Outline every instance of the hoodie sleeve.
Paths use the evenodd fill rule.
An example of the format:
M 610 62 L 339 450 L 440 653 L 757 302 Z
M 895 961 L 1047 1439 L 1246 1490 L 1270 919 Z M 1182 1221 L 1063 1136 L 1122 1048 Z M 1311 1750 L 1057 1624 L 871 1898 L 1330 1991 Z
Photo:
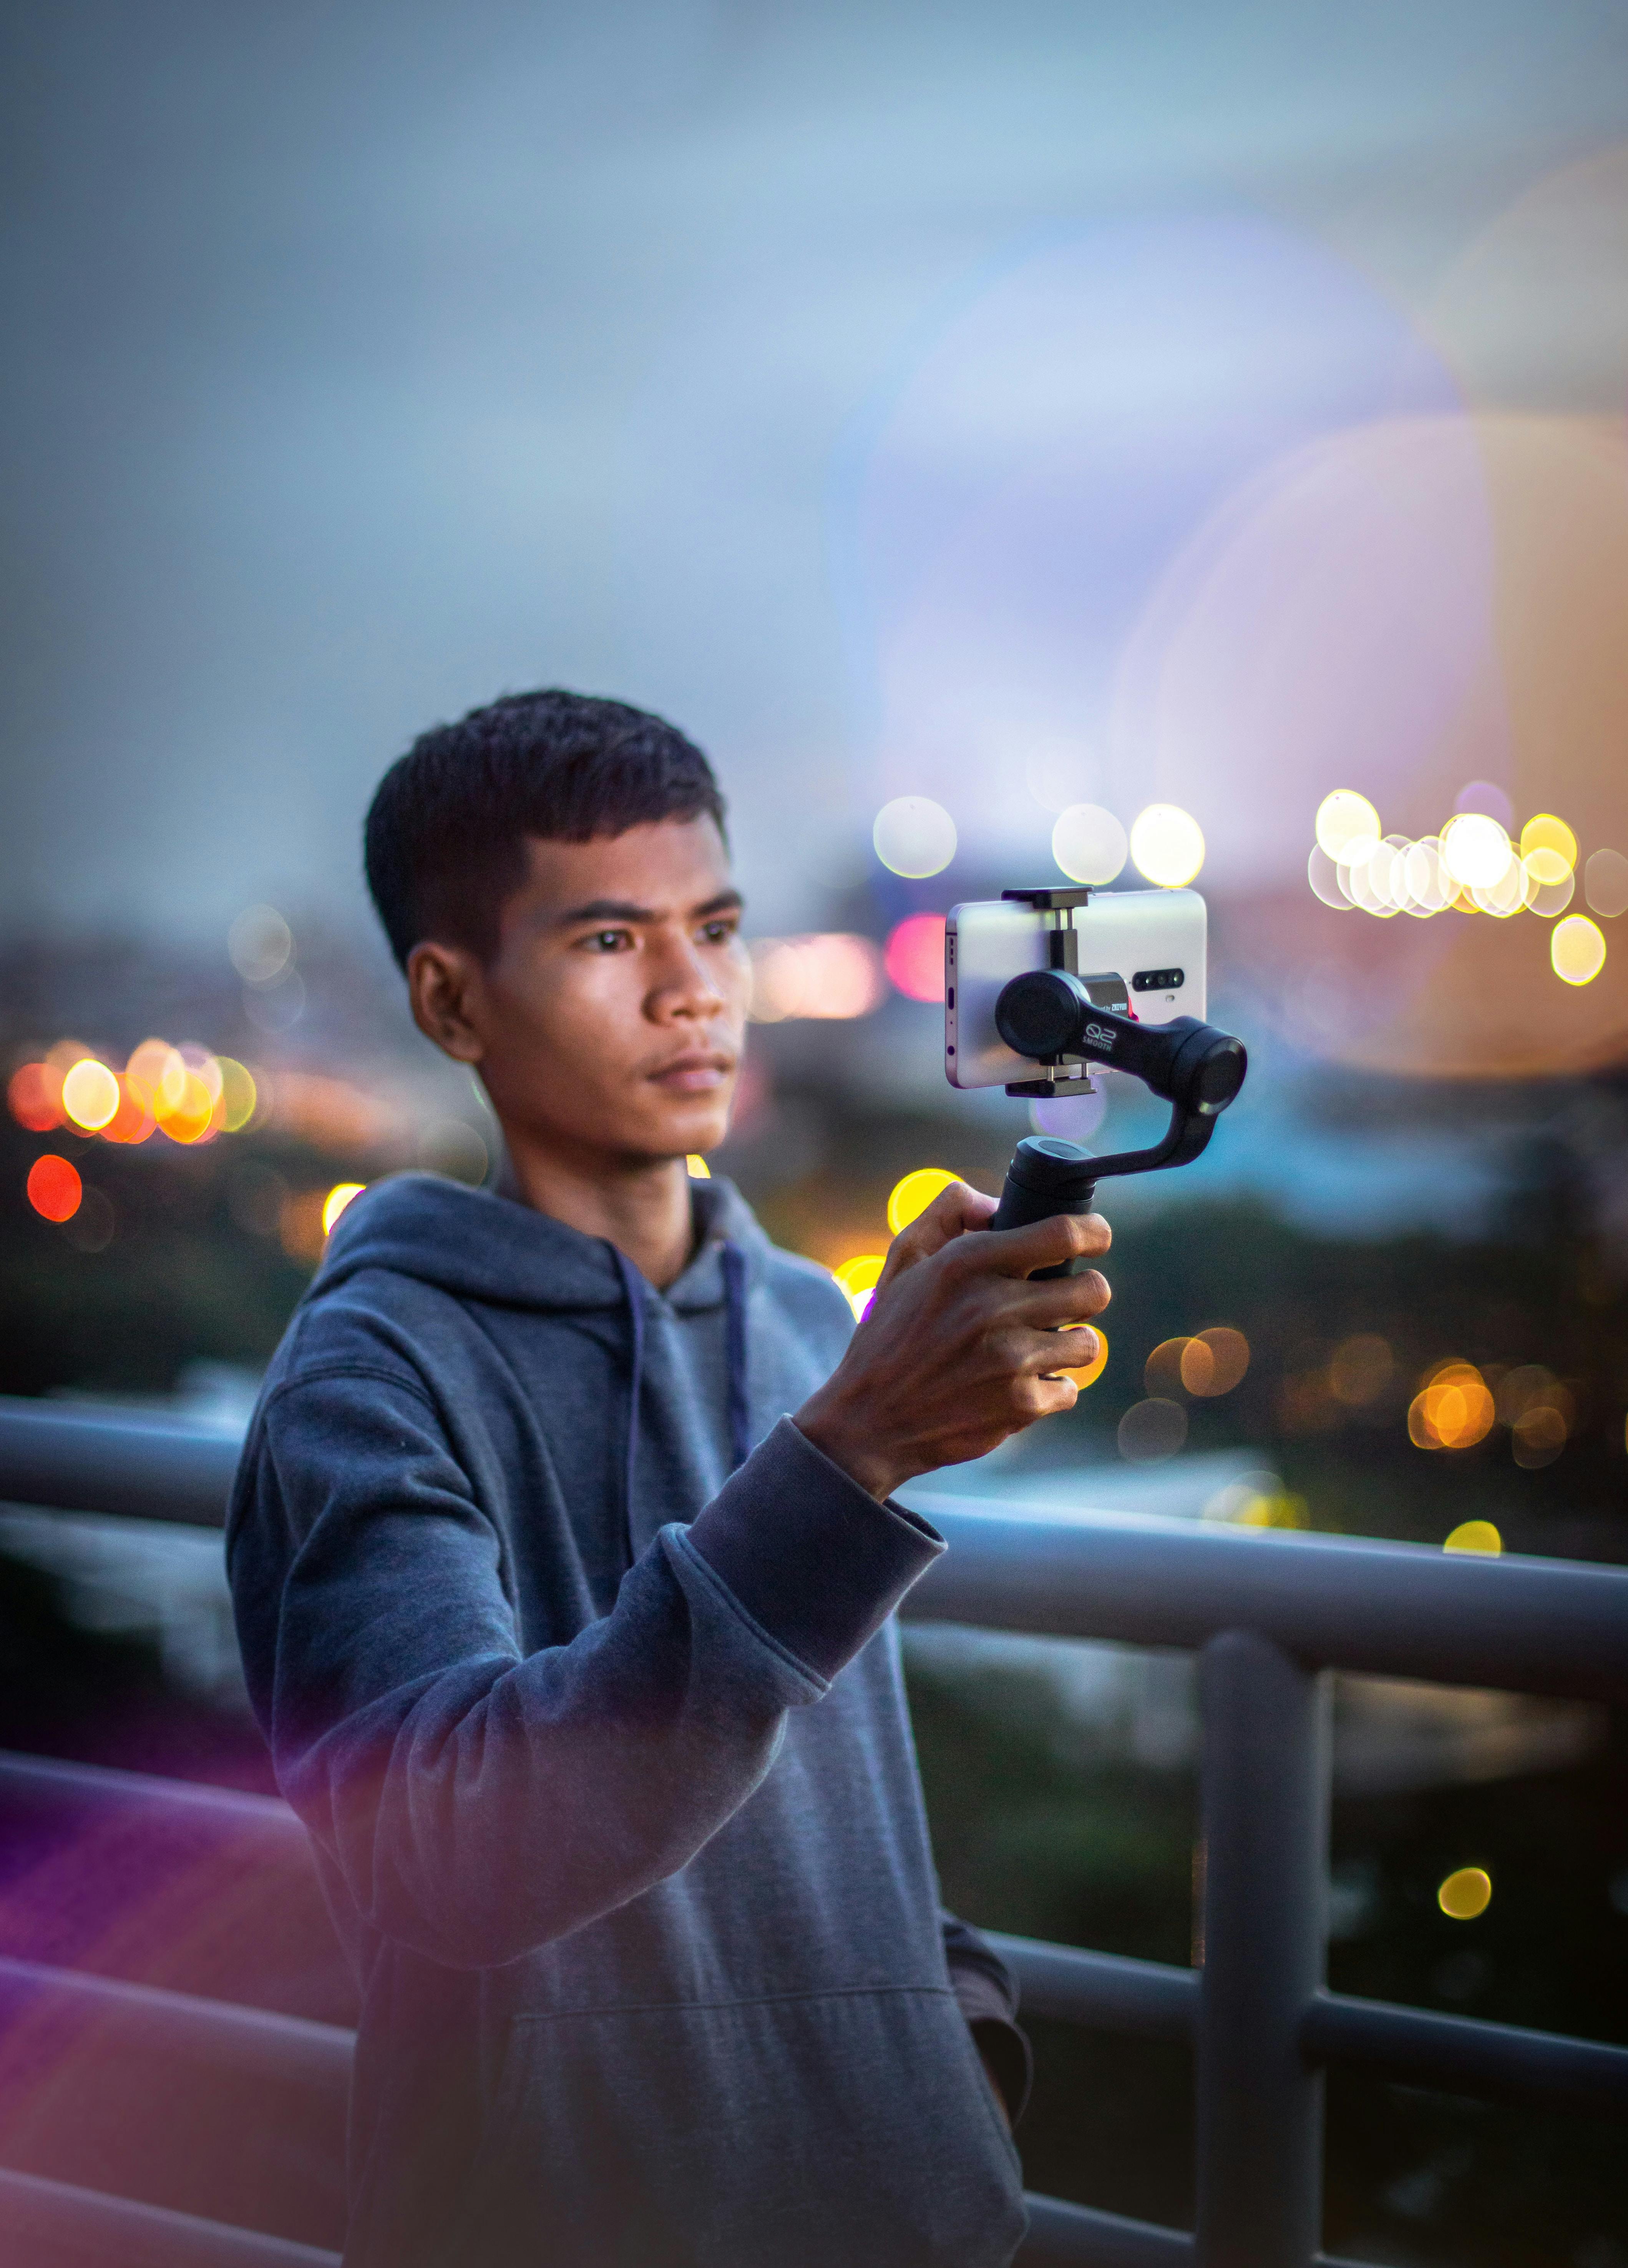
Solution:
M 976 1929 L 946 1911 L 940 1913 L 947 1965 L 957 2003 L 979 2051 L 999 2087 L 1012 2124 L 1016 2125 L 1026 2106 L 1032 2081 L 1032 2054 L 1027 2036 L 1016 2022 L 1019 1999 L 1017 1981 L 1008 1966 Z
M 269 1397 L 246 1444 L 230 1522 L 229 1565 L 250 1690 L 271 1743 L 280 1784 L 371 1926 L 453 1968 L 489 1967 L 517 1957 L 623 1904 L 684 1867 L 752 1793 L 773 1762 L 787 1710 L 818 1700 L 943 1546 L 933 1528 L 900 1507 L 877 1504 L 783 1419 L 688 1528 L 665 1527 L 623 1580 L 612 1611 L 564 1644 L 521 1653 L 497 1528 L 482 1511 L 423 1390 L 385 1373 L 299 1375 Z

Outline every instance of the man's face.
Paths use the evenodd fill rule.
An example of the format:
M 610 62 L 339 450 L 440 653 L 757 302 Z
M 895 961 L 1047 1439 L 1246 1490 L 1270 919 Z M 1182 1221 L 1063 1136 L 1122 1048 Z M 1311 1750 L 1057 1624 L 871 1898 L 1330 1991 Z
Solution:
M 474 964 L 465 996 L 466 1020 L 479 1047 L 454 1050 L 477 1064 L 496 1112 L 510 1134 L 582 1159 L 612 1154 L 631 1162 L 669 1159 L 716 1146 L 726 1131 L 741 1056 L 750 986 L 749 960 L 738 935 L 740 905 L 717 825 L 707 817 L 639 825 L 615 837 L 581 844 L 529 839 L 526 878 L 503 906 L 497 953 L 484 969 Z

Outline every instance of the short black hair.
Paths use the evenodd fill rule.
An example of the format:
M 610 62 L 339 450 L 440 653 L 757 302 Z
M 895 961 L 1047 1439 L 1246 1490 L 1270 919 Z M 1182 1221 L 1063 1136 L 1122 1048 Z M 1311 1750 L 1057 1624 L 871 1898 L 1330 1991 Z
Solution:
M 500 909 L 524 878 L 526 837 L 578 843 L 616 836 L 641 823 L 709 816 L 725 830 L 725 803 L 706 756 L 680 731 L 660 718 L 623 703 L 555 688 L 508 696 L 422 734 L 381 780 L 365 820 L 365 872 L 370 893 L 399 964 L 426 938 L 462 945 L 488 961 L 497 948 Z

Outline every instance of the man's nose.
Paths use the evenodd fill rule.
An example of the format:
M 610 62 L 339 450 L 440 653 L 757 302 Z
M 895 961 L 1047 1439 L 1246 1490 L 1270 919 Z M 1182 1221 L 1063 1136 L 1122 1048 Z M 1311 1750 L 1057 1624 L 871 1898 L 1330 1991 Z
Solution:
M 698 947 L 687 938 L 673 940 L 661 957 L 649 993 L 649 1010 L 656 1016 L 696 1016 L 710 1018 L 722 1004 L 723 996 Z

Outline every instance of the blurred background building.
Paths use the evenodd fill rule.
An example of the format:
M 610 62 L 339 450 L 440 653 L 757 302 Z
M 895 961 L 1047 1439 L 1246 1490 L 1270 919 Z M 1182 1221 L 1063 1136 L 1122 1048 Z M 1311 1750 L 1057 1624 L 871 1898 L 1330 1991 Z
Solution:
M 0 1392 L 182 1409 L 233 1428 L 348 1192 L 404 1167 L 487 1179 L 495 1136 L 479 1092 L 414 1034 L 360 883 L 359 825 L 375 780 L 418 730 L 506 690 L 559 683 L 654 706 L 705 745 L 725 782 L 759 973 L 751 1066 L 727 1170 L 778 1234 L 864 1289 L 921 1169 L 996 1187 L 1026 1107 L 942 1081 L 941 922 L 954 902 L 1067 876 L 1123 888 L 1194 879 L 1211 905 L 1212 1012 L 1250 1042 L 1251 1082 L 1200 1164 L 1115 1189 L 1110 1356 L 1072 1418 L 938 1488 L 998 1493 L 1044 1517 L 1112 1507 L 1624 1561 L 1628 1529 L 1628 11 L 1567 0 L 1306 9 L 708 5 L 11 8 L 4 25 L 6 489 L 0 853 Z M 1355 1989 L 1622 2038 L 1628 2008 L 1628 1742 L 1606 1713 L 1356 1685 L 1342 1697 L 1335 1968 Z M 939 1635 L 915 1645 L 917 1712 L 948 1893 L 979 1920 L 1179 1959 L 1189 1947 L 1192 1702 L 1184 1663 Z M 237 1686 L 214 1543 L 19 1509 L 0 1513 L 11 1746 L 268 1786 Z M 1604 2131 L 1351 2084 L 1335 2095 L 1331 2186 L 1337 2248 L 1419 2268 L 1628 2268 L 1628 2220 Z M 1184 2099 L 1159 2051 L 1062 2042 L 1049 2043 L 1028 2148 L 1037 2185 L 1181 2220 Z M 1151 1109 L 1110 1079 L 1075 1130 L 1118 1147 Z M 1491 1905 L 1460 1918 L 1436 1891 L 1464 1865 L 1488 1870 Z

